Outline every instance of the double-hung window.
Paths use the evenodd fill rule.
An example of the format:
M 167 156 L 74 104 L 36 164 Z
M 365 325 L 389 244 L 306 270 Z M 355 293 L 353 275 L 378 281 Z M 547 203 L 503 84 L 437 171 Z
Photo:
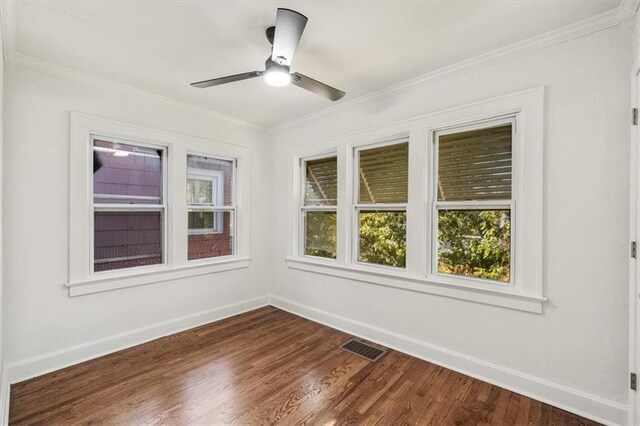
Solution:
M 188 229 L 188 259 L 191 260 L 232 255 L 234 251 L 233 225 L 235 217 L 235 212 L 233 188 L 234 172 L 234 161 L 189 154 L 187 158 L 187 181 Z
M 495 283 L 510 284 L 513 276 L 514 212 L 512 170 L 513 145 L 515 126 L 514 117 L 461 127 L 434 132 L 434 169 L 432 210 L 434 233 L 432 248 L 432 273 L 468 279 L 488 281 Z
M 406 218 L 408 195 L 408 141 L 402 140 L 369 147 L 355 149 L 354 180 L 354 204 L 353 204 L 355 240 L 353 257 L 357 262 L 402 268 L 406 267 Z
M 302 160 L 304 194 L 301 198 L 300 212 L 301 216 L 302 255 L 332 259 L 336 259 L 337 247 L 337 156 L 333 156 Z
M 314 159 L 302 164 L 300 184 L 307 188 L 297 191 L 305 202 L 298 201 L 297 208 L 302 208 L 302 227 L 292 231 L 303 244 L 302 254 L 292 250 L 286 264 L 291 268 L 443 296 L 540 313 L 545 299 L 543 292 L 543 210 L 544 88 L 540 87 L 371 129 L 300 148 L 293 152 L 293 161 L 303 158 Z M 336 150 L 339 181 L 331 185 L 341 188 L 339 202 L 325 204 L 322 194 L 325 189 L 315 170 L 320 164 L 314 154 Z M 337 260 L 330 266 L 309 258 L 300 258 L 297 254 L 320 256 L 319 242 L 330 242 L 330 250 L 324 250 Z M 326 210 L 321 214 L 332 219 L 321 223 L 311 217 L 319 207 Z M 332 176 L 336 175 L 336 158 L 332 157 Z M 338 219 L 337 233 L 335 224 L 336 210 Z
M 73 296 L 173 280 L 249 267 L 250 244 L 249 225 L 251 153 L 249 148 L 158 130 L 72 112 L 70 118 L 69 264 L 69 277 L 66 285 Z
M 166 175 L 164 165 L 167 152 L 164 148 L 103 138 L 92 138 L 93 160 L 91 209 L 93 218 L 92 251 L 92 273 L 166 263 L 165 231 L 166 227 Z

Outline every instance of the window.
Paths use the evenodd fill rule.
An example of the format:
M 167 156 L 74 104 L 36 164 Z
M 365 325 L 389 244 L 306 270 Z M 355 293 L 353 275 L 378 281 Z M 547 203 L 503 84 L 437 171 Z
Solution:
M 164 176 L 164 161 L 165 153 L 164 149 L 100 139 L 93 139 L 93 194 L 92 201 L 93 223 L 93 271 L 97 272 L 151 265 L 164 263 L 164 242 L 166 210 Z
M 69 187 L 69 274 L 67 285 L 70 297 L 129 287 L 169 281 L 250 267 L 250 196 L 251 150 L 247 147 L 197 138 L 191 136 L 152 129 L 72 112 L 70 116 Z
M 234 253 L 233 225 L 235 218 L 235 210 L 233 198 L 233 190 L 234 162 L 230 160 L 225 160 L 190 154 L 187 158 L 187 184 L 186 188 L 188 209 L 188 260 L 201 259 L 222 256 L 228 256 Z
M 512 194 L 512 154 L 515 123 L 513 118 L 483 123 L 478 125 L 437 131 L 434 138 L 435 168 L 433 211 L 435 234 L 433 243 L 434 267 L 433 273 L 444 274 L 475 279 L 488 280 L 495 283 L 508 284 L 512 282 L 513 224 L 514 220 Z
M 291 227 L 292 239 L 287 264 L 289 268 L 397 288 L 541 314 L 544 301 L 543 246 L 544 226 L 543 170 L 545 87 L 537 87 L 464 106 L 460 106 L 360 131 L 293 149 L 292 160 L 298 165 L 299 157 L 319 161 L 321 152 L 337 152 L 331 158 L 340 180 L 332 184 L 344 190 L 337 204 L 331 203 L 322 210 L 330 212 L 332 227 L 337 213 L 337 233 L 319 225 Z M 316 235 L 330 238 L 330 248 L 338 247 L 336 261 L 329 265 L 296 249 L 305 241 L 310 248 Z M 313 177 L 304 166 L 303 179 L 294 179 L 292 183 L 307 185 L 307 191 L 296 191 L 308 201 L 297 200 L 291 204 L 299 215 L 301 206 L 312 209 L 308 198 L 323 198 L 309 194 L 314 188 Z
M 332 259 L 336 259 L 337 221 L 337 156 L 326 157 L 306 160 L 302 162 L 304 173 L 304 195 L 300 209 L 301 213 L 302 233 L 303 239 L 302 246 L 304 255 Z
M 358 262 L 403 268 L 406 264 L 406 217 L 408 194 L 408 142 L 395 142 L 372 148 L 356 149 L 355 154 L 356 163 L 354 170 L 358 176 L 354 176 L 354 211 L 357 234 L 354 259 Z

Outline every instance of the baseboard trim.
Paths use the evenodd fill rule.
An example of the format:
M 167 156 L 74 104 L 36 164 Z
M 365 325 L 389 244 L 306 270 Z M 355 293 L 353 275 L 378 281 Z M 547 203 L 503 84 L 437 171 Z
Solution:
M 202 325 L 216 321 L 269 305 L 269 296 L 259 297 L 219 307 L 140 328 L 57 351 L 48 353 L 21 361 L 8 364 L 3 377 L 2 391 L 5 390 L 5 379 L 8 385 L 22 381 L 105 355 Z M 8 395 L 6 395 L 8 408 Z
M 259 297 L 215 308 L 108 337 L 10 364 L 4 367 L 0 386 L 0 425 L 8 425 L 10 385 L 22 381 L 172 334 L 270 305 L 316 322 L 374 342 L 407 354 L 552 405 L 604 424 L 613 425 L 625 424 L 627 416 L 627 406 L 622 404 L 500 366 L 384 329 L 292 301 L 278 296 L 271 295 Z
M 626 423 L 627 413 L 627 406 L 619 403 L 586 393 L 582 391 L 523 373 L 403 335 L 295 302 L 275 295 L 270 295 L 270 304 L 275 307 L 330 327 L 368 340 L 407 354 L 495 385 L 607 425 L 621 425 Z

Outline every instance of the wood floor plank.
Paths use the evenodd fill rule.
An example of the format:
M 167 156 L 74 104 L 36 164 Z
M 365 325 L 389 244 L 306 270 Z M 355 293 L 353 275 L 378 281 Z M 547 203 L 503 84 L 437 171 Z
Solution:
M 374 364 L 338 348 L 352 336 L 271 307 L 267 307 L 159 339 L 11 386 L 10 425 L 64 425 L 87 424 L 122 425 L 332 425 L 522 425 L 592 425 L 596 423 L 526 397 L 392 350 Z

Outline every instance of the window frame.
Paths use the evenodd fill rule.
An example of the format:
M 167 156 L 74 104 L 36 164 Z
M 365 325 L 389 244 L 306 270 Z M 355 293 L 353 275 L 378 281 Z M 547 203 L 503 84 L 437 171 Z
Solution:
M 334 212 L 338 221 L 338 200 L 335 205 L 313 205 L 305 206 L 306 182 L 306 166 L 307 162 L 317 160 L 336 158 L 336 164 L 338 161 L 337 152 L 331 151 L 332 152 L 318 154 L 310 156 L 302 157 L 298 158 L 299 168 L 299 186 L 300 196 L 298 202 L 298 206 L 299 212 L 297 216 L 298 228 L 298 239 L 297 244 L 299 256 L 325 262 L 336 262 L 337 258 L 338 244 L 336 240 L 336 258 L 317 256 L 306 254 L 306 213 L 311 212 Z
M 515 287 L 515 282 L 517 237 L 516 232 L 518 221 L 516 206 L 516 201 L 518 197 L 518 178 L 520 170 L 518 151 L 517 114 L 491 118 L 467 124 L 452 126 L 431 130 L 432 153 L 431 157 L 431 165 L 426 167 L 430 169 L 431 181 L 429 195 L 431 214 L 431 256 L 428 270 L 430 278 L 436 280 L 444 280 L 454 285 L 474 284 L 505 287 Z M 468 131 L 485 129 L 507 124 L 511 124 L 511 150 L 512 154 L 511 167 L 511 199 L 505 200 L 439 201 L 437 188 L 439 176 L 439 137 Z M 438 212 L 442 210 L 467 210 L 480 211 L 493 209 L 510 211 L 510 276 L 508 282 L 503 282 L 481 278 L 442 273 L 438 271 L 438 234 L 439 230 L 438 217 Z
M 124 288 L 250 267 L 250 198 L 251 152 L 248 147 L 209 140 L 171 132 L 158 130 L 74 112 L 70 112 L 69 186 L 69 258 L 68 278 L 65 284 L 71 297 Z M 92 247 L 93 243 L 93 182 L 91 178 L 93 173 L 92 148 L 94 135 L 97 139 L 118 140 L 128 144 L 164 149 L 163 177 L 163 203 L 165 210 L 163 242 L 165 263 L 93 273 Z M 209 157 L 235 161 L 233 191 L 234 206 L 233 243 L 235 251 L 230 255 L 188 261 L 188 212 L 186 200 L 187 153 Z M 159 208 L 156 203 L 148 208 Z M 231 210 L 226 206 L 222 210 Z
M 224 205 L 224 172 L 215 170 L 204 170 L 187 167 L 187 183 L 189 179 L 200 180 L 208 180 L 212 182 L 212 206 L 206 204 L 194 203 L 187 203 L 188 213 L 193 212 L 199 212 L 214 211 L 212 228 L 198 228 L 188 229 L 189 235 L 196 235 L 219 234 L 223 232 L 222 229 L 224 225 L 223 220 L 223 212 L 218 212 L 210 207 L 217 207 Z M 232 166 L 235 170 L 235 160 L 224 160 L 233 162 Z M 232 192 L 232 202 L 231 206 L 233 206 L 233 198 L 234 194 Z M 191 153 L 187 153 L 187 159 L 189 155 L 196 155 Z
M 408 204 L 409 192 L 407 188 L 407 202 L 401 203 L 359 203 L 360 183 L 360 153 L 367 150 L 396 145 L 405 143 L 409 144 L 409 137 L 407 135 L 356 146 L 353 147 L 352 160 L 352 178 L 351 187 L 353 187 L 350 212 L 351 210 L 351 263 L 363 267 L 370 267 L 388 269 L 392 271 L 406 271 L 406 257 L 405 260 L 405 267 L 399 267 L 388 265 L 360 261 L 360 232 L 359 213 L 365 211 L 404 211 L 408 216 Z M 410 165 L 407 161 L 407 169 Z M 406 234 L 405 236 L 405 248 L 406 246 Z

